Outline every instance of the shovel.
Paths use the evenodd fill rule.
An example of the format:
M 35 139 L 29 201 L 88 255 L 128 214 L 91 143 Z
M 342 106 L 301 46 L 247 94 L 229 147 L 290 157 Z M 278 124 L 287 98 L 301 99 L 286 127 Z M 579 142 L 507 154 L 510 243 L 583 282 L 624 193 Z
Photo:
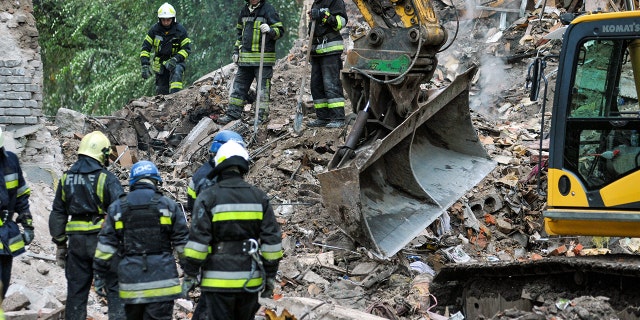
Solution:
M 254 125 L 253 140 L 256 137 L 258 128 L 259 113 L 262 91 L 262 80 L 264 60 L 264 53 L 265 47 L 266 33 L 261 33 L 261 43 L 260 60 L 258 77 L 257 82 L 257 95 L 256 99 L 255 112 Z
M 298 96 L 296 108 L 296 114 L 294 120 L 294 132 L 299 135 L 301 131 L 303 116 L 304 116 L 302 105 L 302 98 L 304 90 L 305 84 L 306 76 L 302 77 L 300 90 L 298 92 Z M 312 44 L 315 28 L 316 21 L 314 19 L 311 24 L 311 27 L 307 53 L 306 56 L 304 67 L 309 63 L 310 55 Z

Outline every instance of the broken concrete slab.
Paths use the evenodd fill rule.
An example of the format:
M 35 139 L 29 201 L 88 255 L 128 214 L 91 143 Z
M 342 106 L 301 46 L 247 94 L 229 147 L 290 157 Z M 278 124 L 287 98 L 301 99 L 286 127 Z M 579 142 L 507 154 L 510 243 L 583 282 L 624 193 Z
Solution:
M 362 311 L 338 305 L 333 304 L 329 302 L 310 298 L 298 297 L 284 297 L 276 301 L 268 299 L 260 299 L 260 303 L 272 309 L 276 309 L 276 314 L 281 314 L 286 309 L 291 314 L 299 318 L 306 314 L 311 319 L 336 320 L 382 320 L 387 318 L 378 317 Z

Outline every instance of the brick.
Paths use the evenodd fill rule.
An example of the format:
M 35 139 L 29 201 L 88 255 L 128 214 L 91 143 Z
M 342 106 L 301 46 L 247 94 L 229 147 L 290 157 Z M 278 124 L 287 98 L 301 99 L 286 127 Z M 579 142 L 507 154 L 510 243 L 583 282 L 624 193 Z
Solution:
M 16 68 L 12 69 L 12 74 L 16 76 L 25 76 L 26 74 L 26 69 L 24 68 Z
M 39 117 L 43 116 L 42 109 L 38 107 L 39 108 L 33 108 L 32 111 L 32 116 L 36 116 Z
M 21 60 L 0 60 L 3 61 L 3 65 L 1 66 L 8 67 L 16 67 L 20 65 L 21 64 Z
M 25 117 L 25 123 L 28 124 L 35 124 L 39 123 L 39 121 L 38 117 L 32 116 L 27 116 L 29 117 Z
M 13 70 L 9 68 L 0 68 L 0 76 L 9 76 L 13 75 Z
M 38 103 L 37 101 L 32 99 L 33 100 L 23 100 L 24 105 L 23 105 L 24 107 L 33 108 L 39 108 Z
M 26 92 L 0 92 L 0 99 L 17 100 L 27 100 L 32 98 L 32 93 Z
M 25 117 L 16 116 L 12 116 L 10 117 L 6 117 L 9 119 L 9 123 L 14 124 L 25 124 Z
M 33 100 L 42 101 L 43 99 L 42 94 L 40 93 L 33 93 L 32 98 Z
M 553 251 L 549 254 L 553 256 L 557 256 L 564 255 L 566 253 L 567 249 L 565 245 L 562 245 L 553 250 Z
M 40 86 L 32 84 L 26 84 L 25 87 L 24 91 L 26 91 L 36 93 L 40 92 Z
M 32 79 L 30 77 L 18 76 L 10 76 L 8 77 L 3 77 L 5 78 L 7 83 L 17 83 L 30 84 Z
M 9 117 L 5 116 L 0 116 L 0 123 L 8 123 L 9 121 Z
M 2 92 L 11 91 L 12 89 L 12 85 L 3 83 L 4 84 L 0 84 L 0 92 Z
M 12 91 L 21 92 L 25 92 L 25 85 L 23 84 L 13 84 L 12 87 Z
M 5 115 L 12 116 L 30 116 L 31 114 L 31 110 L 28 108 L 7 108 L 3 111 L 5 111 Z

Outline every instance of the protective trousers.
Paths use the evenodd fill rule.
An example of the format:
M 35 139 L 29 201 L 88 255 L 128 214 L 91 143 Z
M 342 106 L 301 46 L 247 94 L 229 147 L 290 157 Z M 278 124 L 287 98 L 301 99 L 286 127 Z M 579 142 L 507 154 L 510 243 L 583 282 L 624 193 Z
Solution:
M 260 306 L 258 302 L 258 293 L 253 293 L 243 292 L 239 293 L 217 292 L 203 292 L 204 299 L 206 299 L 207 312 L 209 315 L 209 320 L 253 320 Z
M 345 112 L 344 108 L 345 102 L 342 84 L 340 78 L 340 72 L 342 68 L 342 62 L 340 54 L 334 54 L 323 56 L 312 56 L 311 61 L 311 76 L 310 87 L 317 118 L 323 120 L 345 120 Z
M 207 320 L 208 318 L 207 314 L 206 299 L 204 298 L 204 294 L 202 294 L 200 299 L 197 303 L 194 311 L 192 316 L 192 320 Z
M 87 305 L 88 297 L 94 277 L 93 266 L 93 259 L 97 244 L 97 233 L 90 234 L 72 234 L 68 235 L 68 249 L 65 273 L 67 281 L 67 301 L 65 313 L 65 320 L 87 320 Z M 109 319 L 124 319 L 124 305 L 119 297 L 117 282 L 117 276 L 115 272 L 111 271 L 106 276 L 105 283 L 107 290 L 108 311 Z
M 2 281 L 2 299 L 4 299 L 7 291 L 10 285 L 10 281 L 12 268 L 12 263 L 13 257 L 10 255 L 0 255 L 0 281 Z
M 155 320 L 171 320 L 173 315 L 174 301 L 173 300 L 169 301 L 159 302 L 154 303 L 138 304 L 126 304 L 124 308 L 125 308 L 126 318 L 128 320 L 154 319 Z M 112 319 L 111 317 L 108 319 Z
M 169 72 L 163 65 L 161 68 L 161 73 L 156 74 L 155 82 L 156 86 L 156 94 L 160 95 L 160 94 L 164 95 L 180 91 L 183 87 L 183 83 L 182 81 L 185 68 L 184 63 L 178 63 L 173 71 Z
M 239 66 L 235 78 L 229 100 L 229 104 L 227 109 L 226 114 L 235 119 L 240 119 L 245 103 L 249 100 L 248 93 L 253 80 L 258 78 L 259 74 L 259 67 L 251 66 Z M 261 87 L 261 91 L 259 116 L 261 119 L 268 114 L 270 99 L 271 79 L 273 74 L 273 70 L 272 66 L 263 66 Z

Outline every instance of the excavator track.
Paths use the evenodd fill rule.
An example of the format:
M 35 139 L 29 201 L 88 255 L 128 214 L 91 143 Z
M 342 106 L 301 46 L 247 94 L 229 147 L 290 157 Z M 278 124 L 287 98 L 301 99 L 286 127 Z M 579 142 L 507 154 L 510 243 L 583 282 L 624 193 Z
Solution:
M 484 263 L 476 262 L 444 266 L 434 279 L 431 291 L 438 299 L 439 305 L 448 305 L 461 309 L 467 319 L 476 319 L 482 316 L 491 317 L 499 311 L 511 308 L 530 311 L 533 306 L 540 305 L 546 300 L 572 299 L 579 296 L 607 296 L 611 305 L 618 313 L 620 319 L 639 319 L 640 312 L 640 256 L 619 254 L 611 255 L 564 257 L 548 257 L 540 260 Z

